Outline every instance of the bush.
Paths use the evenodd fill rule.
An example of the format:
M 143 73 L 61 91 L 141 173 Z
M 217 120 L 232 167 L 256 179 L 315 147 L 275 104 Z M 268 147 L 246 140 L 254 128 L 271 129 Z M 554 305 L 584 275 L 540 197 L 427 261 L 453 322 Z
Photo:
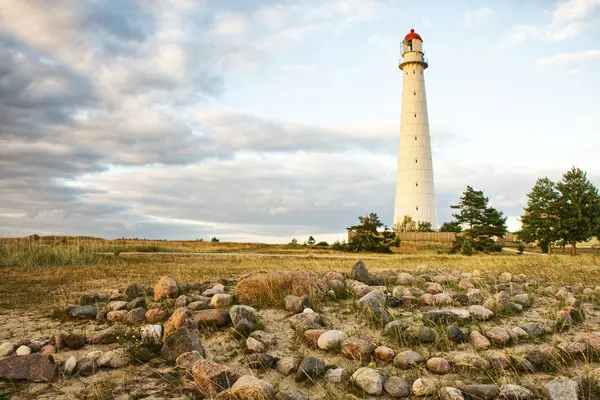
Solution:
M 471 241 L 467 238 L 463 236 L 457 236 L 450 251 L 450 253 L 454 254 L 458 253 L 469 256 L 473 255 L 473 247 Z
M 317 246 L 324 247 L 328 247 L 329 245 L 326 241 L 323 241 L 319 242 L 315 245 Z
M 346 251 L 347 249 L 347 245 L 344 239 L 341 241 L 337 240 L 331 246 L 333 250 L 338 251 Z
M 525 249 L 525 245 L 522 243 L 518 243 L 517 248 L 519 254 L 523 254 Z

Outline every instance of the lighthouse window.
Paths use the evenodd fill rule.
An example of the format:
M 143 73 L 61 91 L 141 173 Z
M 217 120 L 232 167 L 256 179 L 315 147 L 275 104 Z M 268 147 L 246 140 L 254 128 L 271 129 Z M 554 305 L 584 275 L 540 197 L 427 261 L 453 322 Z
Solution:
M 415 186 L 418 187 L 418 183 L 416 183 Z
M 416 210 L 418 211 L 418 206 L 416 206 Z
M 415 163 L 417 163 L 417 161 L 419 160 L 415 159 Z
M 416 112 L 414 115 L 415 119 L 417 115 L 416 116 Z
M 416 92 L 413 92 L 414 95 L 416 95 Z
M 415 139 L 415 142 L 417 139 L 416 135 L 414 139 Z
M 413 70 L 413 74 L 415 74 L 417 72 Z

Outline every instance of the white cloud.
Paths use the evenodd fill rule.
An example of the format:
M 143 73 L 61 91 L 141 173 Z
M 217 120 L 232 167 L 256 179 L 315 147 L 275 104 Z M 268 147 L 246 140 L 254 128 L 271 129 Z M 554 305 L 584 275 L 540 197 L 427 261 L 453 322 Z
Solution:
M 558 6 L 553 13 L 553 18 L 556 23 L 563 23 L 583 19 L 589 15 L 598 7 L 600 7 L 600 0 L 568 0 Z
M 583 63 L 596 61 L 600 60 L 600 50 L 590 50 L 574 53 L 562 53 L 549 57 L 539 59 L 536 63 L 537 66 L 542 68 L 557 65 L 569 65 L 575 63 Z
M 481 26 L 490 21 L 495 15 L 495 11 L 487 7 L 484 7 L 474 10 L 467 11 L 464 17 L 464 23 L 467 27 L 472 28 Z
M 232 36 L 240 36 L 245 34 L 247 30 L 247 23 L 245 18 L 242 14 L 236 13 L 220 13 L 215 18 L 213 30 L 217 35 Z

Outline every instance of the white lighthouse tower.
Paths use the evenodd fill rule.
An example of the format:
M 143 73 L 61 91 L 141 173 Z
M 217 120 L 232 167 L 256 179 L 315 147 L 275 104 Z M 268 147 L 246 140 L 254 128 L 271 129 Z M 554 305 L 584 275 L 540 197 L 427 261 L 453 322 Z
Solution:
M 438 229 L 431 146 L 424 77 L 424 71 L 428 66 L 422 47 L 423 40 L 412 28 L 402 41 L 402 58 L 398 64 L 403 76 L 401 118 L 394 216 L 394 226 L 401 223 L 405 215 L 411 216 L 415 221 L 430 222 L 434 229 Z

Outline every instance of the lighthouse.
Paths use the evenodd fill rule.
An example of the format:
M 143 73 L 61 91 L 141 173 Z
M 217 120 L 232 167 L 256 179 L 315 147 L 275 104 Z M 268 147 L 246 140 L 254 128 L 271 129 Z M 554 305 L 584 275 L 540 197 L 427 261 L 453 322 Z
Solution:
M 423 39 L 412 28 L 402 42 L 402 57 L 399 62 L 399 68 L 402 72 L 403 79 L 399 146 L 394 213 L 394 226 L 401 223 L 405 215 L 412 217 L 415 222 L 430 222 L 433 229 L 438 229 L 431 144 L 424 77 L 424 72 L 428 65 L 423 50 Z

